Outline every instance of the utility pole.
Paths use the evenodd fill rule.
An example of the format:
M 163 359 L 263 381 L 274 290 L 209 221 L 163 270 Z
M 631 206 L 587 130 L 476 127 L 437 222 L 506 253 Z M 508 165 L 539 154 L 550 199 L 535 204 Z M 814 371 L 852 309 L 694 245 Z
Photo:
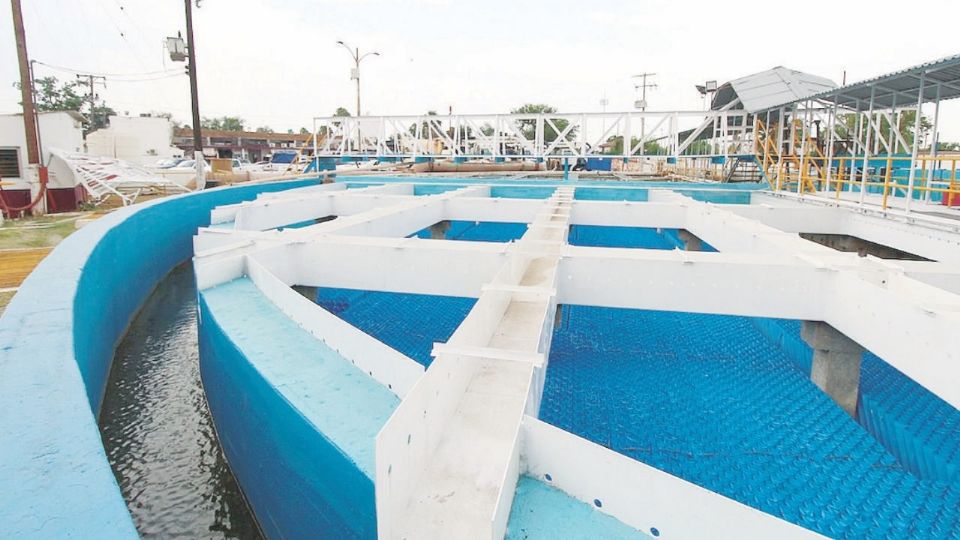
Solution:
M 30 73 L 30 67 L 26 45 L 25 30 L 23 22 L 21 4 L 20 0 L 12 0 L 12 6 L 14 29 L 19 66 L 23 117 L 26 140 L 28 164 L 33 165 L 40 165 L 40 158 L 35 110 L 33 96 L 33 83 Z
M 651 78 L 657 74 L 645 72 L 633 76 L 634 79 L 641 78 L 640 84 L 634 84 L 635 89 L 641 90 L 641 100 L 635 103 L 635 108 L 639 108 L 643 114 L 647 106 L 646 95 L 647 88 L 657 88 L 656 84 L 647 82 L 648 77 Z M 641 132 L 640 147 L 641 155 L 645 154 L 645 140 L 646 136 L 645 129 L 645 115 L 641 115 Z M 624 141 L 625 148 L 631 149 L 632 141 Z
M 88 101 L 90 109 L 90 116 L 89 125 L 91 129 L 89 131 L 93 131 L 93 126 L 96 125 L 96 101 L 95 84 L 98 83 L 106 87 L 106 77 L 89 74 L 84 75 L 78 74 L 77 79 L 81 81 L 85 79 L 89 88 L 88 93 Z
M 205 184 L 204 173 L 205 162 L 203 154 L 199 106 L 198 87 L 196 65 L 196 50 L 193 30 L 192 9 L 192 0 L 185 0 L 187 42 L 188 64 L 188 71 L 190 82 L 191 95 L 194 156 L 197 174 L 197 188 L 202 190 Z M 199 8 L 199 0 L 197 2 Z
M 350 54 L 354 62 L 354 67 L 351 71 L 351 79 L 356 80 L 356 97 L 357 135 L 357 151 L 361 151 L 362 139 L 360 129 L 360 123 L 359 118 L 362 114 L 361 109 L 360 84 L 360 62 L 368 56 L 378 56 L 381 54 L 375 51 L 366 53 L 361 55 L 358 47 L 352 48 L 343 41 L 337 41 L 337 44 L 345 48 Z
M 639 109 L 644 112 L 647 106 L 646 97 L 646 92 L 647 88 L 655 88 L 658 86 L 654 83 L 648 83 L 647 80 L 649 76 L 651 78 L 657 74 L 654 73 L 643 73 L 632 76 L 634 78 L 640 78 L 641 80 L 640 84 L 634 84 L 635 89 L 639 89 L 641 92 L 641 100 L 634 105 Z

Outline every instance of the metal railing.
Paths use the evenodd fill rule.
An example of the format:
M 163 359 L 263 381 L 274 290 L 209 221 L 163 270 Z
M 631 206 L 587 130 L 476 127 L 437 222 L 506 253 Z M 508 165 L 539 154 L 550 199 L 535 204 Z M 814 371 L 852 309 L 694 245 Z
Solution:
M 958 168 L 960 155 L 935 156 L 929 155 L 916 157 L 891 155 L 870 157 L 856 156 L 835 157 L 831 162 L 826 157 L 806 156 L 804 167 L 791 167 L 792 163 L 782 167 L 773 184 L 774 191 L 803 191 L 829 193 L 838 200 L 845 193 L 859 193 L 861 203 L 867 194 L 881 195 L 881 207 L 886 210 L 890 205 L 890 197 L 901 197 L 907 200 L 921 200 L 925 202 L 942 202 L 949 205 L 960 206 L 960 172 Z M 805 190 L 799 186 L 811 186 Z

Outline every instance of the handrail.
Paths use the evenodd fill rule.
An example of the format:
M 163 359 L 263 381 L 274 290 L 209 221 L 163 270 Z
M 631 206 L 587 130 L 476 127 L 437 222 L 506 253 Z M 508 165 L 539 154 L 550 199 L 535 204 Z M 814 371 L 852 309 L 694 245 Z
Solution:
M 933 194 L 940 193 L 950 204 L 960 200 L 960 182 L 957 177 L 960 166 L 960 155 L 939 156 L 925 155 L 914 158 L 910 156 L 880 155 L 866 158 L 867 170 L 860 170 L 865 156 L 839 156 L 829 160 L 822 155 L 808 156 L 804 159 L 812 166 L 812 170 L 784 171 L 777 175 L 777 181 L 773 186 L 775 191 L 791 191 L 797 189 L 797 182 L 803 183 L 811 191 L 816 192 L 819 184 L 825 180 L 824 169 L 829 168 L 836 173 L 826 187 L 828 191 L 832 188 L 835 198 L 839 200 L 842 192 L 855 192 L 861 189 L 876 189 L 881 195 L 881 206 L 885 211 L 890 205 L 890 197 L 906 197 L 910 186 L 904 182 L 905 177 L 895 173 L 899 171 L 909 171 L 911 167 L 920 169 L 914 175 L 913 192 L 928 200 Z M 882 173 L 872 170 L 878 161 L 884 164 Z M 794 161 L 796 156 L 782 156 L 780 160 Z M 942 178 L 949 172 L 949 179 Z

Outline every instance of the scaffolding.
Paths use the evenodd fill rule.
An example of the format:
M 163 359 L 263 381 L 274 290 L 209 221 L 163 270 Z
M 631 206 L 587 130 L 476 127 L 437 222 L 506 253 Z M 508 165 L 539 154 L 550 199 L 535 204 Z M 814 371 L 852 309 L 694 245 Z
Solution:
M 960 54 L 835 89 L 758 112 L 752 119 L 756 158 L 772 190 L 801 196 L 828 197 L 861 205 L 879 205 L 883 211 L 893 208 L 909 213 L 919 205 L 960 206 L 959 154 L 942 154 L 939 150 L 940 103 L 944 100 L 960 97 Z M 931 118 L 929 141 L 924 145 L 927 129 L 922 119 Z M 931 115 L 924 115 L 925 106 L 934 108 Z

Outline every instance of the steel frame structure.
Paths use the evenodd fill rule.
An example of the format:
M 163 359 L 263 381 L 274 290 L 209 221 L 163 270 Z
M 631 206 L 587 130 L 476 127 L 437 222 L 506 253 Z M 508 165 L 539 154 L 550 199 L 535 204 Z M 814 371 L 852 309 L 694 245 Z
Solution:
M 314 133 L 320 134 L 313 147 L 315 156 L 352 157 L 502 159 L 531 159 L 609 157 L 635 158 L 647 156 L 644 151 L 646 143 L 655 142 L 666 151 L 656 155 L 663 157 L 698 157 L 749 153 L 753 143 L 749 138 L 750 125 L 745 111 L 732 109 L 738 102 L 733 102 L 723 109 L 715 111 L 645 111 L 598 113 L 425 115 L 409 116 L 317 117 L 313 119 Z M 622 151 L 615 154 L 605 153 L 604 148 L 616 138 L 632 143 L 622 145 Z M 694 145 L 697 140 L 707 139 L 710 145 Z
M 931 203 L 934 195 L 960 202 L 959 156 L 941 156 L 937 147 L 939 142 L 940 104 L 942 100 L 960 97 L 960 54 L 813 96 L 756 113 L 753 118 L 757 158 L 764 166 L 768 182 L 774 191 L 853 200 L 859 205 L 879 205 L 884 211 L 894 205 L 906 213 L 913 211 L 918 202 Z M 921 119 L 925 106 L 933 104 L 932 134 L 927 152 L 921 152 Z M 906 112 L 916 112 L 911 137 L 906 137 L 899 127 Z M 894 171 L 899 169 L 906 174 L 906 183 L 896 176 Z

